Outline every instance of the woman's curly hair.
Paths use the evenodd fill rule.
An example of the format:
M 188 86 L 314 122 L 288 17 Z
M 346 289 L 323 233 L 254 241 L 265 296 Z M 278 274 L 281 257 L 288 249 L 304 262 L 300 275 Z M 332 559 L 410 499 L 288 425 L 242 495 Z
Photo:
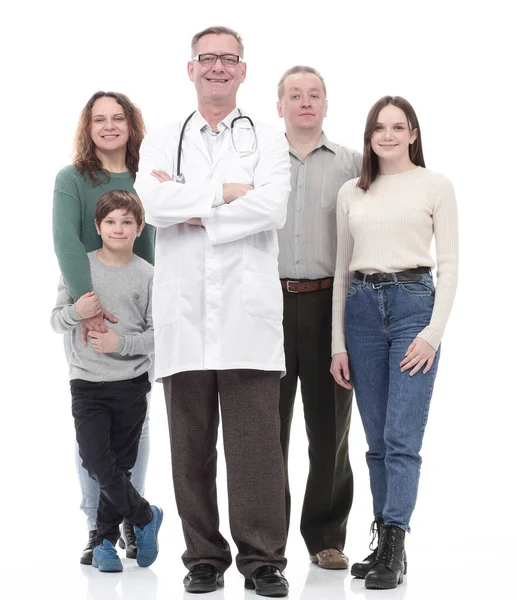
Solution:
M 74 143 L 73 163 L 81 174 L 88 173 L 94 185 L 98 184 L 98 172 L 103 171 L 108 178 L 110 174 L 103 168 L 102 164 L 95 151 L 96 147 L 91 137 L 92 109 L 95 102 L 99 99 L 105 97 L 113 98 L 123 109 L 128 122 L 129 130 L 129 135 L 126 150 L 125 165 L 135 178 L 138 170 L 139 154 L 140 146 L 145 134 L 145 126 L 140 109 L 127 98 L 123 93 L 98 91 L 87 102 L 81 113 L 76 131 Z

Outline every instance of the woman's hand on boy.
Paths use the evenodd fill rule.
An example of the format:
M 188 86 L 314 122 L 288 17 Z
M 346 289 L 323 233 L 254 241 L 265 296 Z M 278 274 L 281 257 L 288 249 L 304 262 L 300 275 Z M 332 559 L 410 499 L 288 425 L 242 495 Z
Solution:
M 94 331 L 89 331 L 88 334 L 89 339 L 92 346 L 97 352 L 104 353 L 111 353 L 115 352 L 117 347 L 118 341 L 118 336 L 113 329 L 108 328 L 106 333 L 101 333 Z
M 108 331 L 107 327 L 105 323 L 105 319 L 113 323 L 117 323 L 117 318 L 109 312 L 101 307 L 102 312 L 95 316 L 87 319 L 84 319 L 80 322 L 82 334 L 82 339 L 85 344 L 88 340 L 87 336 L 89 331 L 95 331 L 101 333 L 105 333 Z
M 98 297 L 94 291 L 92 291 L 83 295 L 79 298 L 75 304 L 75 310 L 78 315 L 82 319 L 87 319 L 95 316 L 101 313 L 101 305 Z
M 404 359 L 400 362 L 401 372 L 402 372 L 412 369 L 409 374 L 411 376 L 415 375 L 425 364 L 425 366 L 422 372 L 424 375 L 429 371 L 433 363 L 436 353 L 436 352 L 432 346 L 422 338 L 416 337 L 407 349 Z

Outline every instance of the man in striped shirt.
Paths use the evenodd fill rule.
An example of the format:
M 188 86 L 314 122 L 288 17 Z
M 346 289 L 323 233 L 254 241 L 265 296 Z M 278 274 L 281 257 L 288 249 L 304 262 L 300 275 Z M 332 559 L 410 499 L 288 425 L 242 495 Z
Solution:
M 322 124 L 327 112 L 326 87 L 321 75 L 311 67 L 295 66 L 284 73 L 278 85 L 278 115 L 284 118 L 290 150 L 291 172 L 291 186 L 286 225 L 279 233 L 279 267 L 284 299 L 284 342 L 287 373 L 281 381 L 280 414 L 286 481 L 286 501 L 288 524 L 290 512 L 290 497 L 288 477 L 288 454 L 290 430 L 298 378 L 301 382 L 301 390 L 309 448 L 310 466 L 301 518 L 301 530 L 312 561 L 322 568 L 348 569 L 348 559 L 343 552 L 346 535 L 346 527 L 353 496 L 353 478 L 348 455 L 348 439 L 352 401 L 352 392 L 336 385 L 329 370 L 331 359 L 332 287 L 336 258 L 336 202 L 339 189 L 347 181 L 360 175 L 361 153 L 330 142 L 322 131 Z

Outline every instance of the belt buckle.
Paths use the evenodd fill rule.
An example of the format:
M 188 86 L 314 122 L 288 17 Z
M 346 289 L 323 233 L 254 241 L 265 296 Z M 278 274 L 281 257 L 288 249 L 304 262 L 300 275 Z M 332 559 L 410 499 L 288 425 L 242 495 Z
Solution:
M 290 288 L 290 284 L 299 283 L 298 281 L 288 280 L 286 283 L 286 290 L 290 293 L 299 293 L 299 291 L 297 290 L 291 290 Z
M 376 273 L 372 275 L 373 281 L 372 283 L 377 284 L 388 283 L 397 281 L 396 280 L 392 273 Z

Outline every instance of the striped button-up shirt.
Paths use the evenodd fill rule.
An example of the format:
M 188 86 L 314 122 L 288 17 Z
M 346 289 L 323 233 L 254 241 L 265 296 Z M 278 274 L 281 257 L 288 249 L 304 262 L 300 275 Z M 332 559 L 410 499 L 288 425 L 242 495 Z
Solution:
M 360 153 L 328 141 L 323 132 L 314 149 L 303 159 L 290 147 L 291 175 L 291 189 L 285 227 L 278 231 L 279 245 L 279 272 L 281 278 L 296 279 L 317 279 L 334 276 L 337 244 L 336 235 L 336 205 L 338 191 L 345 182 L 360 175 L 362 157 Z

